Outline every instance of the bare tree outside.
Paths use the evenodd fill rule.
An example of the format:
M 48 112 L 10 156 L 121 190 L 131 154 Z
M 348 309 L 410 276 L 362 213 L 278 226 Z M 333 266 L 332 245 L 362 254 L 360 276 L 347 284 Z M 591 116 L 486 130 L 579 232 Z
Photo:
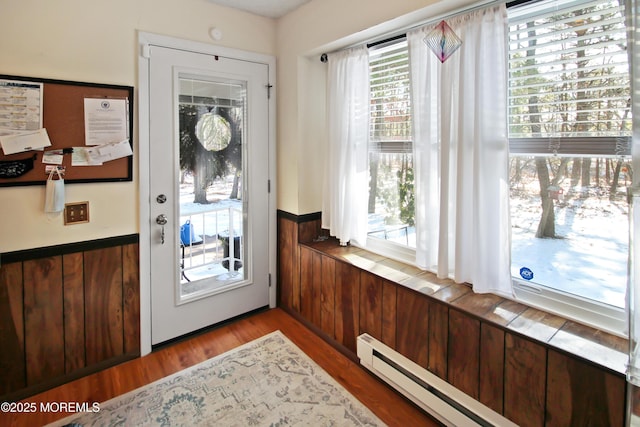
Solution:
M 562 146 L 567 147 L 575 141 L 593 136 L 612 136 L 628 135 L 630 131 L 630 96 L 628 76 L 621 73 L 618 66 L 607 63 L 610 59 L 605 54 L 617 48 L 624 54 L 624 41 L 618 41 L 614 26 L 620 24 L 597 23 L 605 20 L 606 15 L 613 13 L 598 5 L 593 5 L 577 11 L 573 10 L 525 23 L 518 40 L 511 40 L 518 45 L 519 52 L 511 58 L 512 96 L 510 107 L 511 120 L 510 129 L 511 138 L 548 138 L 548 151 L 553 157 L 539 156 L 534 158 L 535 171 L 528 170 L 539 181 L 539 194 L 542 212 L 534 235 L 539 238 L 559 238 L 555 230 L 555 210 L 572 197 L 589 197 L 595 193 L 624 204 L 625 194 L 619 192 L 621 171 L 625 170 L 625 179 L 631 174 L 630 162 L 622 156 L 611 158 L 598 158 L 594 156 L 574 156 L 558 155 L 557 150 Z M 518 190 L 520 180 L 533 178 L 523 177 L 522 158 L 512 163 L 512 187 Z M 557 53 L 558 46 L 563 47 L 563 52 Z M 597 187 L 599 192 L 589 191 Z
M 616 0 L 585 2 L 583 6 L 570 4 L 560 7 L 550 2 L 540 2 L 521 12 L 510 13 L 509 102 L 509 118 L 512 250 L 512 274 L 546 286 L 623 307 L 626 283 L 626 254 L 628 250 L 628 205 L 626 192 L 632 177 L 629 144 L 631 131 L 630 102 L 631 98 L 626 49 L 626 34 L 623 5 Z
M 192 173 L 194 183 L 194 203 L 208 204 L 207 191 L 215 179 L 224 177 L 231 173 L 234 173 L 234 184 L 230 198 L 239 198 L 239 182 L 241 174 L 241 119 L 238 115 L 237 109 L 230 107 L 208 106 L 188 104 L 180 105 L 179 115 L 180 131 L 180 165 L 183 173 Z

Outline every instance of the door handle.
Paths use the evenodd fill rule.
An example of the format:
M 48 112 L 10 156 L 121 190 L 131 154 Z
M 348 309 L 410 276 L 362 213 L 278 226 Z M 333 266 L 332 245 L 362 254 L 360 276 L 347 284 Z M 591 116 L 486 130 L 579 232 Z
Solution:
M 161 244 L 165 244 L 165 224 L 167 224 L 168 220 L 167 216 L 165 214 L 161 214 L 156 217 L 156 223 L 161 226 Z

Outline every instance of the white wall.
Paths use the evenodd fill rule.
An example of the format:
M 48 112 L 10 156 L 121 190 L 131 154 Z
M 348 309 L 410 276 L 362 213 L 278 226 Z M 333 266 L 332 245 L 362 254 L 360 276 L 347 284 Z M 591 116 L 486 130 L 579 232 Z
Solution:
M 223 39 L 215 44 L 254 52 L 276 55 L 276 21 L 216 5 L 204 0 L 2 0 L 0 7 L 0 74 L 133 86 L 137 85 L 137 30 L 213 44 L 207 33 L 214 25 L 223 31 Z M 134 165 L 134 181 L 124 183 L 66 184 L 66 202 L 90 201 L 90 223 L 64 226 L 62 215 L 43 214 L 44 186 L 0 187 L 0 253 L 129 234 L 138 233 L 138 176 Z M 138 124 L 134 120 L 134 150 Z

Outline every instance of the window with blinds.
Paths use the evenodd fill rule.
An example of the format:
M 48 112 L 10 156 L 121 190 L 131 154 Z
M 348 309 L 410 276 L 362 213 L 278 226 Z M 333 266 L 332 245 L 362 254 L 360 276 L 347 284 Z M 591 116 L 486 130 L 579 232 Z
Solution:
M 593 155 L 598 156 L 630 154 L 631 117 L 630 106 L 631 99 L 623 1 L 565 1 L 555 0 L 531 3 L 509 9 L 509 132 L 511 154 Z
M 415 211 L 411 114 L 408 51 L 407 39 L 398 37 L 390 41 L 369 48 L 370 80 L 370 118 L 369 163 L 368 237 L 367 246 L 397 258 L 406 248 L 415 248 Z
M 509 45 L 508 104 L 510 163 L 511 272 L 514 279 L 514 294 L 517 300 L 605 330 L 622 333 L 626 319 L 625 306 L 629 241 L 629 208 L 627 196 L 633 174 L 630 152 L 631 120 L 631 96 L 623 0 L 540 0 L 509 8 Z M 593 248 L 598 248 L 598 257 L 592 257 Z
M 370 109 L 370 138 L 371 150 L 381 152 L 394 153 L 411 152 L 411 109 L 410 97 L 408 47 L 406 40 L 378 46 L 370 49 L 370 87 L 371 93 L 370 100 L 371 104 Z

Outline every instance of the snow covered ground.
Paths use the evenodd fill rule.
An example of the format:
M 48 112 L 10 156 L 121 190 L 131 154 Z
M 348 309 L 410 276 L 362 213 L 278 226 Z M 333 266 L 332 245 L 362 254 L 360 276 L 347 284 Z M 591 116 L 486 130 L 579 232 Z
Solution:
M 223 262 L 225 253 L 224 244 L 219 236 L 228 237 L 231 229 L 234 236 L 241 236 L 243 228 L 242 219 L 242 201 L 229 198 L 233 182 L 233 175 L 225 179 L 218 179 L 207 191 L 208 204 L 194 203 L 194 196 L 193 185 L 189 177 L 180 186 L 180 226 L 189 220 L 193 228 L 193 247 L 185 249 L 184 257 L 181 261 L 185 273 L 182 278 L 182 295 L 204 290 L 198 280 L 213 277 L 220 279 L 215 283 L 220 283 L 226 280 L 235 280 L 239 276 L 229 276 Z M 243 259 L 242 249 L 233 255 L 235 259 Z
M 542 239 L 534 237 L 541 214 L 540 199 L 511 197 L 512 225 L 512 276 L 520 277 L 520 267 L 527 267 L 535 274 L 531 281 L 619 307 L 624 307 L 627 282 L 627 272 L 629 229 L 628 207 L 625 201 L 612 202 L 605 196 L 590 190 L 589 197 L 581 197 L 577 195 L 555 202 L 556 234 L 562 238 L 554 239 Z
M 512 243 L 512 276 L 520 278 L 520 269 L 526 267 L 534 273 L 531 282 L 540 284 L 618 307 L 624 307 L 627 282 L 628 238 L 629 221 L 627 203 L 622 201 L 610 202 L 607 194 L 591 189 L 588 197 L 579 197 L 575 194 L 555 202 L 556 228 L 557 239 L 546 239 L 534 238 L 541 215 L 540 197 L 530 196 L 540 190 L 533 188 L 526 195 L 522 193 L 511 199 Z M 369 230 L 390 230 L 386 239 L 415 247 L 415 231 L 413 227 L 406 228 L 395 226 L 384 227 L 384 214 L 372 214 L 369 219 Z M 384 232 L 377 232 L 374 237 L 384 238 Z
M 190 180 L 186 180 L 180 187 L 180 209 L 181 225 L 188 219 L 192 222 L 195 232 L 196 237 L 201 236 L 217 237 L 221 233 L 228 234 L 229 228 L 229 221 L 231 217 L 234 234 L 236 236 L 242 233 L 242 201 L 229 198 L 233 181 L 233 176 L 230 176 L 225 179 L 217 179 L 207 192 L 207 198 L 212 203 L 206 204 L 194 203 L 194 197 L 193 186 Z M 229 212 L 234 212 L 230 218 Z

